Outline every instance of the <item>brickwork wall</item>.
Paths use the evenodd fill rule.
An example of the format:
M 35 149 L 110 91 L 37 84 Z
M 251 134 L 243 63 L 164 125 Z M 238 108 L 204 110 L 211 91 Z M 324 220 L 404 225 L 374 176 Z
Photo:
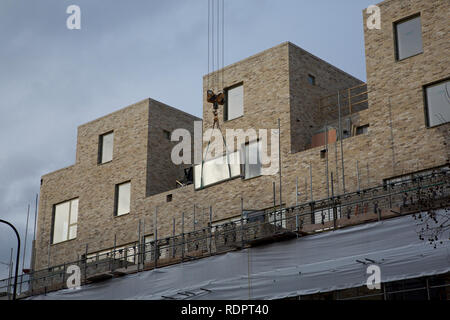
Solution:
M 314 111 L 315 97 L 329 94 L 340 89 L 360 83 L 354 78 L 318 59 L 289 43 L 285 43 L 225 68 L 222 72 L 224 85 L 216 84 L 216 90 L 244 82 L 244 117 L 223 123 L 222 109 L 219 116 L 222 129 L 277 128 L 277 119 L 281 120 L 283 203 L 288 206 L 294 205 L 296 201 L 295 191 L 296 179 L 300 181 L 300 202 L 311 201 L 311 188 L 315 199 L 325 198 L 333 189 L 336 194 L 343 191 L 342 175 L 345 170 L 346 192 L 353 191 L 358 187 L 356 164 L 359 164 L 360 188 L 381 184 L 383 179 L 410 172 L 442 165 L 449 162 L 449 124 L 430 129 L 425 126 L 422 85 L 448 77 L 449 25 L 445 22 L 450 13 L 449 2 L 437 0 L 426 1 L 420 0 L 408 1 L 390 0 L 380 4 L 382 12 L 382 30 L 368 30 L 364 21 L 369 99 L 369 108 L 352 116 L 355 124 L 370 124 L 369 133 L 343 140 L 343 155 L 340 142 L 329 145 L 328 162 L 320 157 L 321 147 L 303 151 L 317 123 L 324 120 L 327 116 Z M 184 232 L 205 228 L 209 220 L 209 206 L 213 207 L 213 222 L 240 215 L 242 197 L 245 209 L 261 209 L 273 206 L 272 183 L 276 182 L 276 200 L 279 204 L 279 175 L 264 176 L 249 180 L 237 179 L 198 191 L 192 186 L 170 190 L 175 176 L 180 172 L 175 168 L 165 171 L 171 143 L 165 141 L 161 131 L 188 126 L 189 116 L 181 113 L 172 114 L 171 110 L 153 101 L 155 115 L 149 114 L 147 100 L 79 128 L 77 165 L 43 176 L 39 214 L 39 229 L 37 245 L 37 269 L 48 265 L 48 247 L 53 205 L 76 197 L 80 198 L 79 218 L 77 239 L 50 247 L 50 264 L 63 263 L 84 253 L 87 242 L 89 253 L 113 247 L 115 235 L 117 246 L 137 241 L 139 220 L 146 235 L 154 234 L 154 220 L 157 215 L 158 238 L 171 237 L 174 220 L 176 234 L 181 233 L 184 213 Z M 422 14 L 424 53 L 400 62 L 395 61 L 395 57 L 392 22 L 418 12 Z M 114 184 L 132 179 L 132 214 L 118 218 L 113 218 Z M 117 130 L 113 162 L 104 166 L 96 166 L 98 135 L 112 129 Z M 212 127 L 211 107 L 204 99 L 203 130 Z M 307 84 L 307 73 L 316 76 L 317 86 L 313 88 Z M 213 74 L 204 77 L 204 98 L 212 80 Z M 313 172 L 313 182 L 311 187 L 309 173 L 310 164 Z M 168 194 L 172 195 L 172 202 L 166 203 Z M 394 139 L 392 144 L 391 123 Z

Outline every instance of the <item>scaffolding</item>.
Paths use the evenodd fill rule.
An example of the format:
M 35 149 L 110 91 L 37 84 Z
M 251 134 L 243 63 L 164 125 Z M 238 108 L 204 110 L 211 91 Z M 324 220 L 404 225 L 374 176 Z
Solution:
M 21 280 L 22 297 L 41 294 L 66 288 L 68 266 L 75 265 L 81 269 L 81 285 L 93 283 L 125 275 L 154 269 L 242 249 L 301 237 L 364 223 L 397 217 L 427 211 L 450 207 L 450 169 L 440 169 L 425 175 L 411 176 L 410 180 L 400 179 L 385 181 L 384 185 L 303 203 L 290 207 L 280 205 L 258 210 L 242 210 L 241 218 L 218 225 L 212 223 L 212 208 L 210 208 L 210 221 L 207 226 L 194 231 L 163 238 L 150 238 L 140 233 L 136 242 L 96 253 L 88 253 L 88 245 L 81 259 L 32 272 Z M 10 291 L 9 286 L 1 285 L 0 291 Z

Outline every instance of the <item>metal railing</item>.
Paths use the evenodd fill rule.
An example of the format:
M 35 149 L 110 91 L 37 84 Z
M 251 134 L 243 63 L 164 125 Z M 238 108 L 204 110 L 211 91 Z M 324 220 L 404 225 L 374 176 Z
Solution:
M 96 253 L 84 254 L 82 259 L 35 271 L 22 280 L 23 295 L 35 295 L 65 288 L 68 275 L 67 268 L 73 264 L 81 269 L 81 283 L 85 284 L 129 273 L 143 271 L 224 253 L 264 243 L 283 240 L 345 227 L 349 225 L 380 220 L 385 218 L 441 208 L 450 207 L 450 171 L 446 169 L 423 176 L 404 181 L 397 181 L 372 188 L 305 203 L 288 208 L 277 206 L 243 214 L 239 221 L 225 223 L 214 226 L 210 223 L 205 227 L 195 231 L 150 241 L 143 236 L 134 243 Z M 10 290 L 4 285 L 0 285 L 0 292 Z
M 365 83 L 349 88 L 338 91 L 338 95 L 337 93 L 323 97 L 319 98 L 319 112 L 338 112 L 339 105 L 341 108 L 342 116 L 346 116 L 351 115 L 356 112 L 359 112 L 368 108 L 368 97 L 369 91 L 366 83 Z

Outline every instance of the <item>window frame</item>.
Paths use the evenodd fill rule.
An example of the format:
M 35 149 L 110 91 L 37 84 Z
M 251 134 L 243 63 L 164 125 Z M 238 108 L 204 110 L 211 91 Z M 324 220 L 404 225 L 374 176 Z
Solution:
M 307 77 L 308 83 L 312 86 L 316 86 L 317 84 L 316 77 L 313 75 L 309 73 Z
M 114 140 L 115 136 L 114 131 L 110 131 L 103 134 L 99 135 L 98 149 L 98 157 L 97 164 L 99 165 L 103 165 L 112 162 L 114 158 Z M 112 154 L 111 156 L 111 160 L 103 162 L 103 148 L 104 144 L 103 141 L 105 136 L 111 135 L 112 133 L 112 151 L 111 149 Z
M 425 124 L 427 129 L 430 129 L 439 127 L 450 123 L 450 121 L 449 121 L 432 126 L 431 127 L 430 120 L 429 104 L 428 101 L 427 88 L 443 83 L 450 81 L 450 77 L 449 77 L 423 85 L 422 89 L 423 95 L 424 108 Z
M 231 177 L 227 179 L 221 180 L 211 184 L 206 185 L 202 187 L 197 188 L 195 169 L 195 168 L 199 166 L 203 166 L 202 169 L 200 177 L 203 175 L 203 169 L 205 164 L 209 162 L 217 160 L 221 158 L 223 158 L 227 160 L 235 154 L 237 154 L 237 157 L 241 163 L 241 160 L 242 154 L 240 149 L 237 150 L 233 152 L 223 154 L 225 155 L 215 157 L 202 162 L 203 163 L 199 165 L 195 165 L 193 168 L 193 180 L 194 190 L 197 191 L 203 190 L 223 183 L 237 179 L 242 178 L 242 163 L 239 164 L 240 170 L 240 174 L 235 176 L 231 175 Z M 224 163 L 223 166 L 228 166 L 228 164 Z
M 420 11 L 416 13 L 400 19 L 393 22 L 394 46 L 395 54 L 395 61 L 398 62 L 411 58 L 424 53 L 423 40 L 422 16 L 421 12 Z M 399 25 L 415 18 L 419 18 L 420 19 L 421 29 L 421 34 L 422 48 L 421 52 L 419 52 L 410 56 L 402 58 L 400 58 L 399 51 L 399 47 L 398 43 L 399 39 L 397 27 Z
M 51 237 L 51 245 L 56 245 L 77 239 L 78 229 L 79 205 L 79 197 L 78 197 L 68 200 L 64 201 L 54 204 L 52 210 L 52 216 Z M 65 203 L 69 203 L 68 225 L 66 239 L 58 242 L 55 242 L 55 232 L 56 212 L 56 208 L 57 206 L 65 204 Z M 70 223 L 71 219 L 72 209 L 72 202 L 74 201 L 76 200 L 78 201 L 77 210 L 77 218 L 76 223 Z M 72 226 L 76 226 L 77 230 L 76 234 L 74 238 L 70 238 L 70 230 Z
M 115 193 L 114 202 L 115 200 L 114 209 L 114 217 L 121 217 L 129 215 L 131 212 L 131 180 L 121 183 L 115 185 Z M 127 185 L 125 184 L 129 184 L 130 186 L 129 205 L 129 211 L 130 212 L 119 215 L 118 213 L 119 205 L 119 196 L 120 186 Z
M 244 144 L 243 143 L 242 150 L 241 154 L 243 158 L 240 159 L 243 159 L 242 164 L 241 164 L 243 168 L 241 169 L 242 179 L 246 181 L 258 178 L 262 176 L 262 173 L 259 175 L 247 178 L 247 148 L 252 144 L 256 143 L 258 146 L 258 160 L 260 157 L 259 153 L 260 155 L 261 150 L 259 148 L 261 142 L 263 142 L 259 139 L 251 141 L 250 141 Z M 261 171 L 262 171 L 263 165 L 261 162 Z
M 224 122 L 229 122 L 244 117 L 245 113 L 245 93 L 244 82 L 241 82 L 224 89 L 225 97 L 225 102 L 223 110 L 223 116 Z M 228 95 L 229 91 L 237 88 L 239 87 L 242 86 L 243 93 L 242 98 L 242 115 L 232 119 L 229 119 L 229 109 L 228 100 L 229 102 Z
M 355 136 L 366 135 L 369 133 L 370 125 L 371 124 L 364 124 L 366 125 L 361 125 L 357 127 L 356 126 Z M 363 132 L 359 132 L 360 129 Z M 365 131 L 367 132 L 364 132 Z

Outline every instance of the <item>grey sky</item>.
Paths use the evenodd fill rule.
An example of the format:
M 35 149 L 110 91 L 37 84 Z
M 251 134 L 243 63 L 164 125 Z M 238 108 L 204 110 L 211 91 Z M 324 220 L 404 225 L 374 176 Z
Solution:
M 14 223 L 24 238 L 27 204 L 31 204 L 34 212 L 34 198 L 39 189 L 40 175 L 74 164 L 77 126 L 146 98 L 150 97 L 200 117 L 202 106 L 202 76 L 207 73 L 207 0 L 134 0 L 130 1 L 56 0 L 1 0 L 0 6 L 0 217 Z M 244 0 L 226 0 L 226 37 L 225 64 L 232 63 L 286 41 L 290 41 L 358 78 L 365 80 L 364 41 L 363 37 L 362 10 L 374 2 L 367 0 Z M 15 239 L 8 227 L 0 224 L 0 261 L 8 262 L 11 247 L 15 247 Z M 66 25 L 66 8 L 72 4 L 80 5 L 82 13 L 82 30 L 67 30 Z M 0 264 L 0 279 L 7 276 L 7 268 Z M 32 219 L 28 232 L 34 231 Z

